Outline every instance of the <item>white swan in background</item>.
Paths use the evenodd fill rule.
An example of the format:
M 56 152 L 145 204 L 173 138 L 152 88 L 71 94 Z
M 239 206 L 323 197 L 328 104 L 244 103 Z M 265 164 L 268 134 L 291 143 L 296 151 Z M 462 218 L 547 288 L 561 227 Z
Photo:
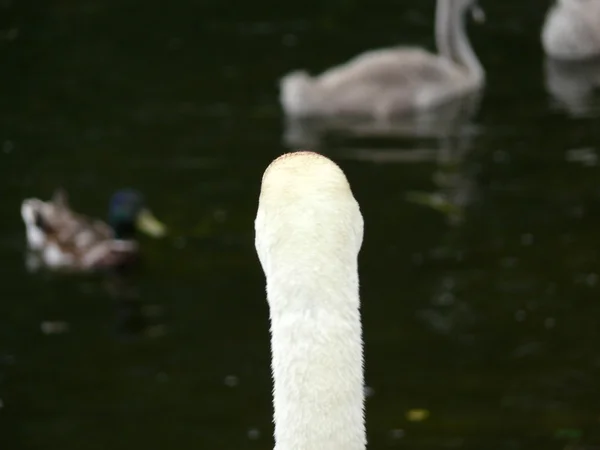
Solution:
M 363 349 L 359 299 L 358 254 L 363 240 L 363 218 L 343 171 L 328 158 L 312 152 L 287 153 L 272 162 L 263 175 L 258 210 L 255 223 L 255 245 L 266 279 L 267 298 L 270 310 L 275 436 L 275 450 L 364 450 L 366 446 L 364 415 Z
M 438 0 L 436 14 L 436 40 L 440 54 L 436 55 L 419 48 L 407 47 L 396 47 L 369 51 L 358 56 L 346 63 L 328 70 L 317 76 L 311 76 L 305 71 L 295 71 L 283 77 L 280 82 L 280 101 L 286 114 L 293 116 L 367 115 L 383 119 L 405 112 L 429 110 L 454 99 L 479 90 L 483 87 L 485 78 L 484 70 L 470 44 L 465 31 L 464 15 L 467 9 L 472 6 L 475 0 Z
M 558 0 L 549 11 L 542 32 L 542 44 L 546 54 L 552 58 L 570 60 L 589 59 L 600 55 L 600 0 Z

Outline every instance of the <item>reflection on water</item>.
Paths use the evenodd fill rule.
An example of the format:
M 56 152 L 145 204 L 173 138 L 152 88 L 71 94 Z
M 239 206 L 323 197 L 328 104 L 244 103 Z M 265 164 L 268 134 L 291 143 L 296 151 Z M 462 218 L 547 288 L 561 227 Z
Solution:
M 320 149 L 327 147 L 328 141 L 333 138 L 401 138 L 436 138 L 460 135 L 461 129 L 465 127 L 478 109 L 481 95 L 478 93 L 467 97 L 447 103 L 431 111 L 407 114 L 388 119 L 342 118 L 308 118 L 286 117 L 283 139 L 285 145 L 291 149 L 302 148 Z
M 598 100 L 598 91 L 600 88 L 600 59 L 581 62 L 566 62 L 558 61 L 548 58 L 545 65 L 546 86 L 549 92 L 557 101 L 562 108 L 575 117 L 588 115 L 597 116 Z
M 472 144 L 471 136 L 466 135 L 455 138 L 447 138 L 443 140 L 437 156 L 437 169 L 433 171 L 432 180 L 438 190 L 433 192 L 420 192 L 412 191 L 407 193 L 407 200 L 429 207 L 442 213 L 446 216 L 448 224 L 456 226 L 462 223 L 465 217 L 464 210 L 473 199 L 476 187 L 474 181 L 469 178 L 469 173 L 465 171 L 462 165 L 465 161 Z
M 547 3 L 504 2 L 485 4 L 488 22 L 471 33 L 490 78 L 480 106 L 465 116 L 436 124 L 421 118 L 414 123 L 293 126 L 284 122 L 277 105 L 277 78 L 299 65 L 317 71 L 359 52 L 398 41 L 431 46 L 432 3 L 323 3 L 225 5 L 184 1 L 168 4 L 93 0 L 89 2 L 3 3 L 0 24 L 3 98 L 0 108 L 0 177 L 4 189 L 0 209 L 0 433 L 3 449 L 60 449 L 272 448 L 271 393 L 268 319 L 263 277 L 253 247 L 253 223 L 261 173 L 273 157 L 300 144 L 320 150 L 340 163 L 351 182 L 367 225 L 360 260 L 368 392 L 367 411 L 370 448 L 559 449 L 594 449 L 600 444 L 598 319 L 600 190 L 598 186 L 598 107 L 593 95 L 585 102 L 586 115 L 555 109 L 544 87 L 544 61 L 539 46 L 539 29 Z M 143 265 L 135 273 L 68 277 L 45 271 L 29 273 L 25 266 L 25 237 L 19 213 L 21 199 L 31 196 L 46 198 L 58 185 L 69 189 L 74 203 L 96 218 L 104 216 L 106 199 L 119 186 L 132 186 L 143 192 L 172 234 L 161 241 L 142 239 Z

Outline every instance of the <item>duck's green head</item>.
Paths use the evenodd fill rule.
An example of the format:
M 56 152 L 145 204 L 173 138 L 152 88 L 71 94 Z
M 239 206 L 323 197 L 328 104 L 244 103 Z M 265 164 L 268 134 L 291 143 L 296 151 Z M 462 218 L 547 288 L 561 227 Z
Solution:
M 146 206 L 142 195 L 137 191 L 130 189 L 124 189 L 115 193 L 110 200 L 109 211 L 109 222 L 115 233 L 116 239 L 130 239 L 134 237 L 137 229 L 153 237 L 162 237 L 166 232 L 166 228 L 162 223 L 158 221 Z

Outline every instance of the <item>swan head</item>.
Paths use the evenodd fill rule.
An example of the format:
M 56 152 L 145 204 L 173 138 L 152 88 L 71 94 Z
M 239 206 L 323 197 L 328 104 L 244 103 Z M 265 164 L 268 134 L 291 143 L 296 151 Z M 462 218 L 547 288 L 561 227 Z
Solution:
M 285 113 L 289 115 L 302 116 L 310 115 L 316 112 L 318 98 L 315 92 L 316 88 L 314 80 L 306 71 L 300 70 L 289 73 L 282 78 L 279 83 L 280 91 L 280 102 Z
M 286 269 L 312 271 L 322 266 L 327 270 L 348 260 L 353 260 L 355 265 L 357 255 L 361 248 L 363 236 L 363 219 L 344 172 L 333 162 L 325 156 L 310 151 L 300 151 L 282 155 L 270 164 L 263 175 L 258 210 L 255 222 L 255 245 L 263 269 L 268 278 L 278 273 L 283 276 L 293 275 L 284 273 Z

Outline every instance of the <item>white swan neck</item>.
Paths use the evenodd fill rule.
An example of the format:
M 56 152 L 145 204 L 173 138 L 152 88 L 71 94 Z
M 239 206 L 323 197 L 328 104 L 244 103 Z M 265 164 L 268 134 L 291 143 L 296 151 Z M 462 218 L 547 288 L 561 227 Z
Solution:
M 336 311 L 325 308 L 316 308 L 309 313 L 289 312 L 280 315 L 272 314 L 271 321 L 273 370 L 274 384 L 275 432 L 276 450 L 364 450 L 366 446 L 363 405 L 362 341 L 355 338 L 361 334 L 360 316 L 357 310 Z M 307 290 L 299 295 L 306 296 L 306 301 L 314 300 L 314 292 Z M 280 288 L 287 289 L 281 286 L 269 286 L 268 290 L 270 297 Z M 340 295 L 358 295 L 346 292 Z M 329 286 L 334 290 L 342 286 Z
M 451 28 L 453 18 L 451 12 L 449 0 L 437 0 L 435 16 L 435 31 L 436 47 L 439 55 L 449 60 L 454 61 L 454 56 L 452 50 L 452 45 L 451 41 L 452 37 Z
M 455 6 L 451 10 L 452 18 L 451 32 L 453 37 L 451 40 L 456 58 L 456 62 L 463 66 L 474 83 L 480 83 L 484 78 L 484 71 L 482 66 L 473 49 L 466 32 L 465 16 L 467 8 L 462 9 Z M 450 2 L 450 0 L 439 0 L 446 1 Z
M 359 305 L 357 263 L 343 268 L 323 265 L 311 258 L 307 258 L 304 270 L 293 273 L 282 271 L 270 274 L 267 286 L 267 294 L 271 308 L 272 366 L 274 381 L 275 450 L 364 450 L 366 446 L 363 406 L 364 402 L 363 359 L 363 349 Z M 282 308 L 272 307 L 283 304 Z

